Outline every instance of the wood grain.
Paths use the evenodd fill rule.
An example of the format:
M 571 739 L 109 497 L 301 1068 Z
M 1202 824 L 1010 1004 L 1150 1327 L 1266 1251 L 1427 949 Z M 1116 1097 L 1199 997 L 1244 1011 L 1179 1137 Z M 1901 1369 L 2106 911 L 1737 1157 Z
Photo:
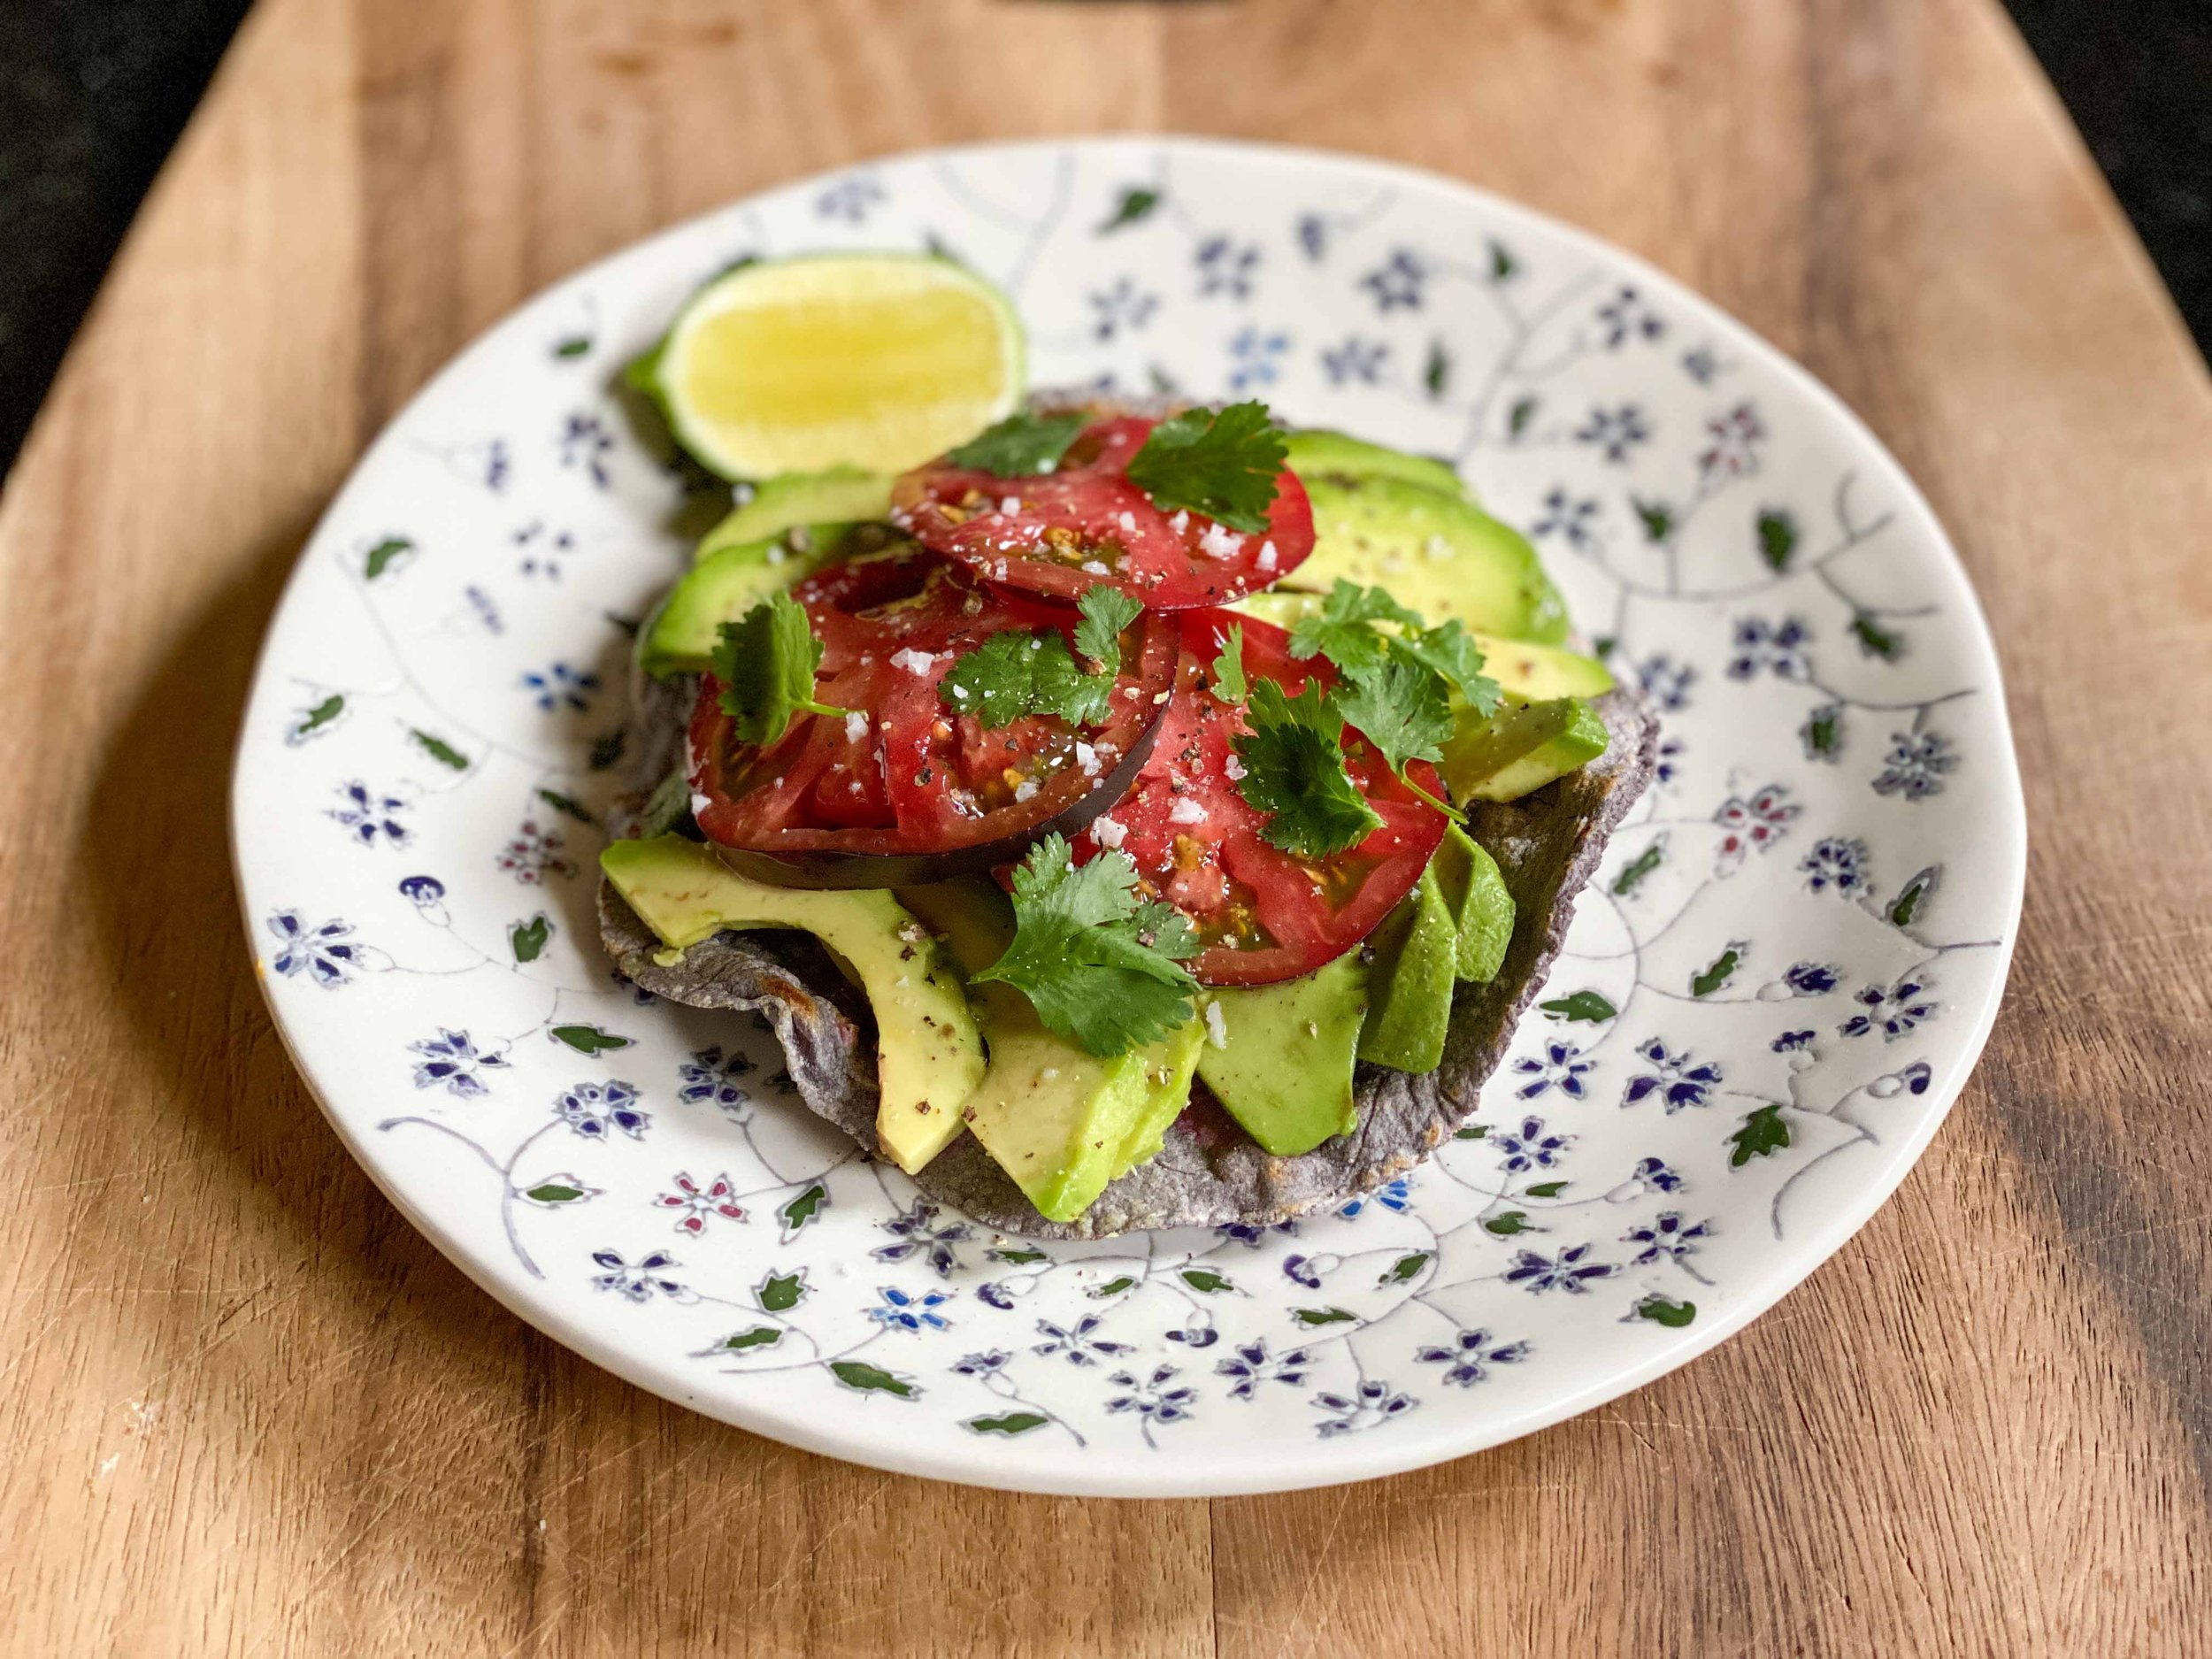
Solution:
M 1181 5 L 838 0 L 262 0 L 147 206 L 0 501 L 0 1650 L 14 1653 L 1089 1653 L 2189 1654 L 2212 1651 L 2212 835 L 2211 387 L 2141 252 L 1993 0 L 1278 0 Z M 2029 900 L 2008 1004 L 1982 1068 L 1928 1157 L 1860 1239 L 1746 1335 L 1635 1395 L 1515 1446 L 1394 1480 L 1283 1498 L 1141 1505 L 1000 1496 L 851 1469 L 728 1431 L 614 1381 L 499 1311 L 398 1218 L 342 1150 L 290 1070 L 249 973 L 225 852 L 227 771 L 256 641 L 304 534 L 372 433 L 445 356 L 533 288 L 658 225 L 790 175 L 920 142 L 1148 126 L 1290 139 L 1392 156 L 1460 174 L 1597 228 L 1701 288 L 1834 384 L 1904 458 L 1959 540 L 2004 651 L 2034 825 Z

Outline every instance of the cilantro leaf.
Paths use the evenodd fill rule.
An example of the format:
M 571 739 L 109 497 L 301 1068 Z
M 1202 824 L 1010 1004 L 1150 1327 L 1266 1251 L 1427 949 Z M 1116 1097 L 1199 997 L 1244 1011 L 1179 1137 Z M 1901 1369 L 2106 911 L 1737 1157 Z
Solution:
M 1074 726 L 1105 719 L 1114 676 L 1083 672 L 1062 635 L 1052 630 L 999 633 L 958 659 L 937 686 L 940 703 L 957 712 L 975 715 L 986 728 L 999 728 L 1025 715 L 1056 715 Z
M 1478 714 L 1486 718 L 1495 711 L 1501 695 L 1500 684 L 1483 673 L 1484 654 L 1455 618 L 1436 627 L 1409 627 L 1392 643 L 1392 653 L 1419 663 L 1442 677 Z
M 1347 670 L 1380 661 L 1386 651 L 1385 639 L 1369 625 L 1380 621 L 1419 627 L 1423 618 L 1402 606 L 1379 588 L 1363 588 L 1340 578 L 1326 598 L 1321 614 L 1300 618 L 1292 630 L 1289 649 L 1294 657 L 1303 659 L 1318 654 L 1326 656 L 1341 669 Z
M 1195 983 L 1178 959 L 1195 954 L 1198 943 L 1185 918 L 1166 905 L 1139 901 L 1134 863 L 1125 853 L 1107 850 L 1078 868 L 1065 839 L 1055 833 L 1042 839 L 1014 872 L 1012 887 L 1017 933 L 1002 956 L 975 979 L 1010 984 L 1027 996 L 1043 1024 L 1097 1056 L 1112 1056 L 1156 1041 L 1191 1019 Z
M 1243 665 L 1243 630 L 1240 623 L 1229 626 L 1223 638 L 1222 648 L 1211 664 L 1215 696 L 1225 703 L 1234 704 L 1245 703 L 1249 697 L 1249 687 Z
M 1406 775 L 1407 764 L 1415 759 L 1435 761 L 1441 757 L 1440 743 L 1453 733 L 1455 725 L 1442 677 L 1424 664 L 1393 652 L 1379 662 L 1348 671 L 1330 701 L 1341 718 L 1373 744 L 1408 789 L 1457 822 L 1463 816 Z
M 1339 715 L 1375 746 L 1394 770 L 1401 770 L 1411 760 L 1440 760 L 1442 741 L 1452 735 L 1455 726 L 1440 677 L 1424 666 L 1393 656 L 1371 665 L 1347 671 L 1332 700 Z
M 1298 699 L 1290 699 L 1276 681 L 1263 679 L 1252 686 L 1248 717 L 1253 730 L 1236 740 L 1236 752 L 1246 771 L 1237 787 L 1249 804 L 1271 817 L 1260 833 L 1272 845 L 1300 856 L 1322 856 L 1351 848 L 1384 822 L 1360 793 L 1347 772 L 1341 743 L 1341 718 L 1314 680 L 1310 679 Z
M 1119 636 L 1142 612 L 1141 603 L 1118 589 L 1101 582 L 1086 590 L 1078 604 L 1081 618 L 1075 630 L 1075 647 L 1083 656 L 1104 666 L 1109 672 L 1118 672 L 1120 661 Z
M 956 466 L 977 469 L 1006 478 L 1041 474 L 1053 470 L 1087 423 L 1087 417 L 1080 412 L 1040 417 L 1023 411 L 1005 419 L 949 453 L 945 458 Z
M 1289 648 L 1295 657 L 1325 655 L 1346 673 L 1375 668 L 1387 658 L 1415 666 L 1440 678 L 1443 688 L 1457 691 L 1478 713 L 1486 716 L 1496 708 L 1501 688 L 1482 672 L 1484 659 L 1481 650 L 1455 618 L 1434 627 L 1379 588 L 1363 588 L 1340 578 L 1326 598 L 1320 614 L 1302 618 L 1293 628 Z M 1370 625 L 1379 623 L 1394 624 L 1398 632 L 1386 635 Z
M 1216 414 L 1194 409 L 1158 424 L 1125 468 L 1126 476 L 1164 510 L 1188 509 L 1245 533 L 1262 533 L 1270 527 L 1266 511 L 1277 495 L 1277 478 L 1287 451 L 1282 434 L 1272 426 L 1266 405 L 1250 401 L 1228 406 Z
M 838 716 L 849 711 L 814 701 L 814 676 L 823 657 L 823 645 L 813 634 L 805 610 L 787 593 L 778 592 L 735 622 L 723 622 L 710 658 L 714 673 L 724 684 L 719 705 L 734 718 L 736 735 L 743 741 L 765 747 L 780 741 L 798 712 Z

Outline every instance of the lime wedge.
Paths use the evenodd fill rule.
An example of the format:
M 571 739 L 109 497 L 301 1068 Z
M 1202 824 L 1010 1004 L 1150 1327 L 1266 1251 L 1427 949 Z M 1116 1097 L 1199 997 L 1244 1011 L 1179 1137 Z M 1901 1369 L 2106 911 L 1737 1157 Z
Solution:
M 1025 391 L 1025 346 L 1019 319 L 1003 294 L 959 265 L 923 254 L 870 253 L 803 257 L 746 265 L 716 280 L 688 302 L 664 340 L 634 366 L 634 377 L 658 398 L 679 442 L 708 468 L 729 479 L 749 479 L 846 465 L 882 472 L 902 472 L 949 449 L 1014 411 Z

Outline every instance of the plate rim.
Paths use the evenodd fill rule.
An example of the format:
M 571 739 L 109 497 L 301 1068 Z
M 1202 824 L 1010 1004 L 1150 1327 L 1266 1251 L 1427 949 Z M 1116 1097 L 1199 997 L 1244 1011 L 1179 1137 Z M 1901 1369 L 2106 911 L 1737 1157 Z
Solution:
M 2001 656 L 1979 594 L 1955 543 L 1904 465 L 1843 397 L 1762 334 L 1644 256 L 1578 225 L 1448 173 L 1361 152 L 1249 139 L 1148 130 L 987 141 L 879 151 L 752 190 L 610 250 L 521 296 L 465 342 L 390 417 L 357 456 L 303 543 L 258 643 L 232 758 L 227 804 L 230 865 L 257 981 L 288 1060 L 347 1151 L 402 1216 L 471 1281 L 525 1323 L 630 1384 L 733 1428 L 847 1463 L 984 1489 L 1083 1497 L 1184 1499 L 1309 1490 L 1391 1476 L 1455 1460 L 1521 1439 L 1627 1394 L 1708 1353 L 1791 1296 L 1868 1223 L 1916 1166 L 1973 1076 L 2002 1007 L 2024 902 L 2028 847 L 2027 810 Z M 614 1345 L 555 1304 L 530 1302 L 396 1187 L 363 1138 L 351 1132 L 303 1058 L 262 970 L 242 842 L 250 722 L 286 614 L 300 601 L 311 548 L 403 426 L 520 314 L 550 296 L 766 196 L 825 185 L 860 168 L 889 163 L 937 165 L 1026 154 L 1148 150 L 1273 165 L 1302 163 L 1473 198 L 1491 216 L 1540 233 L 1652 285 L 1674 306 L 1756 346 L 1792 392 L 1856 439 L 1897 503 L 1894 511 L 1941 556 L 1929 562 L 1958 591 L 2003 741 L 1994 761 L 2004 834 L 2001 854 L 2013 860 L 1994 969 L 1955 1065 L 1911 1134 L 1880 1144 L 1886 1156 L 1771 1267 L 1733 1286 L 1727 1307 L 1648 1351 L 1637 1363 L 1467 1431 L 1452 1418 L 1433 1432 L 1316 1442 L 1300 1462 L 1258 1471 L 1195 1446 L 1163 1465 L 1094 1458 L 1074 1467 L 1015 1459 L 1001 1469 L 892 1438 L 856 1441 L 820 1429 L 811 1417 L 731 1398 L 707 1399 L 653 1356 Z

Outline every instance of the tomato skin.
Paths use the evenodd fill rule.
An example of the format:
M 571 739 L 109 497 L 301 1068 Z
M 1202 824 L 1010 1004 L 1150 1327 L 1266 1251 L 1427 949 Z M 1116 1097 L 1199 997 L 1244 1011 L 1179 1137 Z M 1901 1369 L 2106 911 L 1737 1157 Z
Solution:
M 1077 733 L 1057 718 L 1029 716 L 992 732 L 942 706 L 936 687 L 959 656 L 998 632 L 1053 628 L 1071 638 L 1076 613 L 1069 608 L 979 588 L 960 566 L 912 548 L 830 568 L 793 588 L 825 649 L 814 690 L 817 700 L 853 714 L 800 716 L 770 749 L 741 743 L 721 703 L 722 682 L 705 675 L 687 732 L 687 764 L 700 829 L 732 866 L 759 879 L 806 887 L 891 887 L 949 879 L 1016 858 L 1050 828 L 1074 834 L 1124 793 L 1151 750 L 1171 680 L 1180 636 L 1171 618 L 1144 615 L 1123 639 L 1124 664 L 1105 721 Z
M 1010 478 L 938 461 L 905 475 L 894 486 L 892 518 L 933 550 L 962 561 L 993 583 L 1070 602 L 1100 583 L 1116 587 L 1153 611 L 1221 605 L 1281 579 L 1310 555 L 1314 536 L 1311 509 L 1302 485 L 1287 469 L 1279 472 L 1266 531 L 1248 536 L 1194 512 L 1164 511 L 1125 474 L 1157 422 L 1148 417 L 1121 414 L 1094 420 L 1082 431 L 1058 468 L 1049 474 Z
M 1445 816 L 1417 798 L 1351 727 L 1345 733 L 1350 774 L 1384 823 L 1354 848 L 1321 860 L 1302 858 L 1275 847 L 1261 833 L 1267 817 L 1247 803 L 1234 783 L 1233 740 L 1248 730 L 1240 707 L 1219 702 L 1206 687 L 1229 626 L 1241 626 L 1247 679 L 1273 679 L 1295 695 L 1311 677 L 1327 687 L 1335 676 L 1325 658 L 1293 659 L 1286 631 L 1256 618 L 1215 611 L 1181 612 L 1182 647 L 1173 697 L 1153 750 L 1129 793 L 1073 843 L 1079 863 L 1110 844 L 1131 856 L 1146 887 L 1186 912 L 1206 947 L 1188 965 L 1202 985 L 1255 985 L 1279 982 L 1312 972 L 1363 941 L 1417 883 L 1445 834 Z M 1409 768 L 1421 787 L 1440 795 L 1441 782 L 1425 762 Z

